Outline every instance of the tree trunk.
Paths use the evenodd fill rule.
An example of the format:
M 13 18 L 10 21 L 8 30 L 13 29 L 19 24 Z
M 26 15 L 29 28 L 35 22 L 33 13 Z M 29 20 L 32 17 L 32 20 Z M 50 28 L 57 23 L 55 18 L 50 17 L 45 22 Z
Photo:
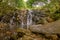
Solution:
M 60 33 L 60 20 L 50 23 L 43 25 L 34 25 L 30 26 L 30 30 L 33 32 L 44 33 Z

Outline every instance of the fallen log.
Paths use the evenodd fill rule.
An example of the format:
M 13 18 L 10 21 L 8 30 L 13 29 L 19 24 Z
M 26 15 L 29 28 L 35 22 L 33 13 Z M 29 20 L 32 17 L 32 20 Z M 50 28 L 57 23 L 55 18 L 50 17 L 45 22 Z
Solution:
M 29 30 L 30 29 L 32 32 L 44 33 L 59 33 L 60 35 L 60 20 L 50 23 L 43 25 L 34 25 L 30 26 Z

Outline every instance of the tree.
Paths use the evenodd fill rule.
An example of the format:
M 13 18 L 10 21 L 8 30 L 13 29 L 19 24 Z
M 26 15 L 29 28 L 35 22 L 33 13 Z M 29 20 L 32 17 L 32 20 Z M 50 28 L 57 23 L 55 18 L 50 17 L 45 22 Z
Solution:
M 42 8 L 53 20 L 57 20 L 60 19 L 60 2 L 59 4 L 60 1 L 58 0 L 52 0 L 50 4 L 48 4 Z

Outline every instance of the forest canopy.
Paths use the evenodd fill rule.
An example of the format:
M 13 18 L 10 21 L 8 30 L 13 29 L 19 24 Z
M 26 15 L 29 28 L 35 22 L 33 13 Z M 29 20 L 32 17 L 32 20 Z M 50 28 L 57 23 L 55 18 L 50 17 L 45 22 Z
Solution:
M 0 16 L 5 14 L 5 12 L 11 11 L 10 10 L 18 8 L 17 9 L 21 9 L 22 8 L 23 9 L 24 8 L 24 9 L 39 9 L 39 10 L 44 10 L 50 17 L 53 18 L 54 20 L 60 19 L 60 3 L 59 2 L 60 2 L 60 0 L 51 0 L 49 1 L 50 3 L 48 3 L 48 0 L 27 0 L 27 2 L 24 2 L 24 0 L 0 0 Z M 33 4 L 35 5 L 36 3 L 35 2 L 42 2 L 44 4 L 45 3 L 45 6 L 40 7 L 40 6 L 36 8 L 36 7 L 34 7 L 32 6 Z M 34 3 L 35 3 L 35 4 Z M 10 7 L 10 8 L 9 8 Z M 3 13 L 4 12 L 4 13 Z

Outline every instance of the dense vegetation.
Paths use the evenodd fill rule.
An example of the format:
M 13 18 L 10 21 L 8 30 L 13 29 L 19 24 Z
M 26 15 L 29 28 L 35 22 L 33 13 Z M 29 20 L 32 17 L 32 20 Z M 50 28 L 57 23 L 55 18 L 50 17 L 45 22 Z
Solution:
M 1 16 L 1 14 L 4 15 L 5 13 L 8 13 L 10 10 L 18 8 L 18 9 L 22 8 L 23 9 L 23 8 L 26 8 L 27 9 L 28 8 L 29 9 L 33 8 L 32 5 L 34 3 L 35 0 L 29 0 L 26 3 L 23 0 L 21 1 L 21 0 L 18 0 L 18 1 L 17 0 L 13 1 L 12 0 L 10 2 L 11 5 L 8 5 L 8 3 L 9 1 L 7 0 L 5 2 L 3 2 L 4 0 L 0 1 L 0 16 Z M 60 11 L 60 7 L 59 6 L 60 6 L 60 3 L 59 4 L 60 0 L 57 0 L 57 1 L 56 0 L 52 0 L 50 4 L 46 4 L 44 7 L 41 8 L 42 10 L 44 10 L 45 13 L 47 13 L 52 18 L 55 20 L 59 19 L 60 17 L 59 18 L 60 14 L 59 14 L 60 12 L 59 12 Z M 47 0 L 44 1 L 44 0 L 41 0 L 46 3 Z M 13 5 L 13 3 L 16 3 Z M 36 8 L 40 10 L 39 8 Z M 39 0 L 36 0 L 39 1 Z M 14 2 L 12 3 L 12 2 Z M 14 5 L 16 5 L 14 6 Z M 29 7 L 31 7 L 29 8 Z M 12 5 L 12 6 L 11 6 Z
M 48 23 L 53 22 L 60 19 L 60 0 L 51 0 L 51 2 L 49 3 L 47 3 L 47 0 L 29 0 L 26 2 L 23 0 L 0 0 L 0 36 L 1 34 L 0 39 L 3 40 L 35 40 L 36 37 L 36 40 L 45 40 L 43 39 L 48 40 L 60 40 L 60 36 L 58 34 L 54 34 L 50 35 L 49 34 L 45 35 L 44 33 L 36 33 L 32 32 L 29 30 L 24 29 L 20 29 L 22 22 L 23 21 L 25 25 L 24 28 L 25 28 L 27 21 L 27 16 L 29 12 L 30 9 L 32 12 L 33 17 L 32 15 L 32 22 L 33 20 L 32 24 L 36 25 L 35 24 L 39 25 L 37 24 L 43 24 L 43 25 Z M 33 7 L 33 4 L 37 2 L 41 2 L 45 3 L 45 5 L 40 7 L 41 6 L 37 7 Z M 11 20 L 12 20 L 12 21 L 11 22 Z

